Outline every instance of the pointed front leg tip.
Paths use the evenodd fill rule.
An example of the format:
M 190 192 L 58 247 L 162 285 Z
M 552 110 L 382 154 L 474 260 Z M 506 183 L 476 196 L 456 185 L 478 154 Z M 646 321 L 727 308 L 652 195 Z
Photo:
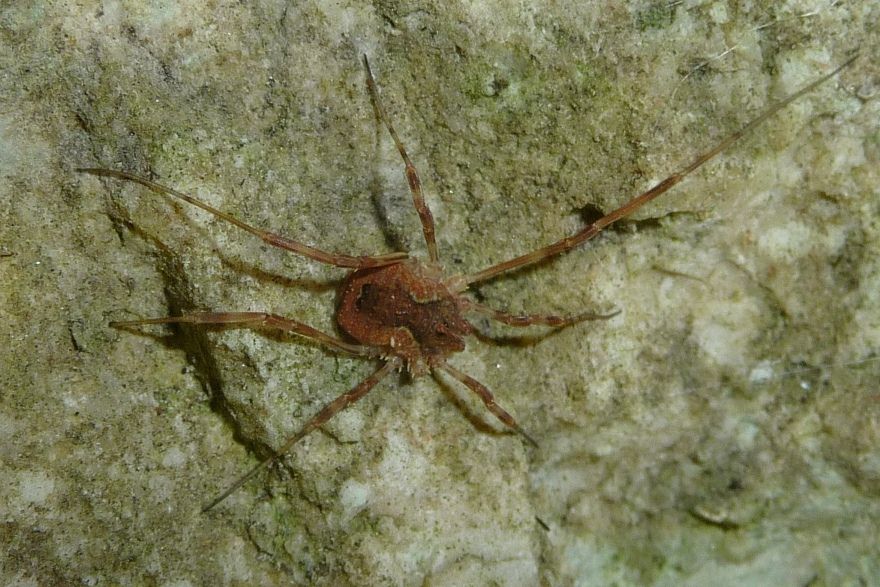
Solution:
M 225 499 L 228 495 L 223 495 L 209 503 L 200 508 L 200 514 L 206 514 L 210 512 Z
M 531 444 L 533 448 L 539 449 L 540 447 L 537 441 L 530 435 L 520 428 L 516 430 L 529 444 Z

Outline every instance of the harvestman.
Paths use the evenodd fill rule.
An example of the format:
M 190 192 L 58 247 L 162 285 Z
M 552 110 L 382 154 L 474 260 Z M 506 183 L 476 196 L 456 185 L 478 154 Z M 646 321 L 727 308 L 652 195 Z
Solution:
M 221 502 L 269 464 L 279 459 L 297 442 L 362 397 L 391 372 L 405 368 L 413 377 L 444 372 L 473 391 L 496 418 L 534 445 L 538 445 L 495 400 L 488 387 L 448 364 L 446 358 L 465 349 L 464 337 L 475 331 L 464 315 L 478 313 L 510 326 L 544 325 L 559 328 L 585 320 L 609 318 L 615 314 L 602 315 L 587 313 L 569 317 L 535 314 L 515 315 L 479 304 L 462 294 L 472 285 L 566 252 L 595 237 L 600 231 L 661 195 L 784 107 L 824 83 L 853 62 L 856 56 L 774 105 L 677 172 L 576 233 L 541 248 L 471 274 L 445 276 L 441 266 L 432 214 L 424 199 L 418 173 L 382 105 L 366 55 L 363 59 L 367 83 L 378 118 L 383 122 L 401 156 L 416 212 L 420 219 L 428 255 L 427 262 L 400 252 L 373 256 L 353 256 L 328 252 L 249 225 L 193 197 L 128 172 L 99 168 L 81 168 L 76 171 L 138 183 L 159 194 L 183 200 L 262 239 L 266 243 L 330 265 L 351 269 L 341 286 L 336 322 L 354 343 L 324 333 L 298 321 L 263 312 L 211 312 L 110 323 L 116 327 L 177 323 L 234 325 L 272 328 L 300 335 L 340 353 L 383 361 L 382 366 L 353 388 L 326 405 L 297 432 L 285 440 L 279 449 L 263 460 L 202 509 L 207 511 Z

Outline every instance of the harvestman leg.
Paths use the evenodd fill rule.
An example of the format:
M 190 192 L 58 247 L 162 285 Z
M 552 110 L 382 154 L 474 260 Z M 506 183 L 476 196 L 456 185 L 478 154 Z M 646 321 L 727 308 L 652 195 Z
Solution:
M 518 433 L 534 446 L 538 448 L 538 443 L 518 425 L 512 416 L 497 403 L 493 395 L 487 387 L 472 377 L 454 368 L 446 363 L 442 363 L 435 368 L 445 372 L 466 386 L 479 396 L 488 410 L 499 420 L 508 427 Z
M 115 327 L 123 327 L 156 324 L 180 323 L 242 325 L 249 326 L 266 326 L 292 332 L 330 347 L 356 356 L 375 357 L 377 352 L 370 347 L 350 344 L 337 339 L 300 322 L 272 314 L 257 312 L 234 312 L 212 313 L 205 312 L 175 317 L 154 318 L 110 323 Z M 219 496 L 202 508 L 203 513 L 210 510 L 234 492 L 268 465 L 281 457 L 298 441 L 328 421 L 339 412 L 363 397 L 391 371 L 399 367 L 399 359 L 392 359 L 371 375 L 349 391 L 337 397 L 314 416 L 295 434 L 287 438 L 279 449 L 256 465 Z
M 567 317 L 563 316 L 538 314 L 513 314 L 492 308 L 471 300 L 466 300 L 463 305 L 465 310 L 473 310 L 487 315 L 497 321 L 511 326 L 522 327 L 533 325 L 544 325 L 556 328 L 563 328 L 583 321 L 596 320 L 607 320 L 619 314 L 620 310 L 607 314 L 598 314 L 589 312 Z
M 531 252 L 487 268 L 476 273 L 464 277 L 460 285 L 464 286 L 489 279 L 502 273 L 541 261 L 548 258 L 568 251 L 591 239 L 605 228 L 618 220 L 627 216 L 673 187 L 694 171 L 732 145 L 787 105 L 811 91 L 831 78 L 848 66 L 859 56 L 856 54 L 829 73 L 817 79 L 791 95 L 771 106 L 739 130 L 730 135 L 715 146 L 697 157 L 688 165 L 660 182 L 645 192 L 633 198 L 619 208 L 611 212 L 573 235 Z
M 254 327 L 263 326 L 297 334 L 303 337 L 320 343 L 351 355 L 366 357 L 376 357 L 379 353 L 373 348 L 360 345 L 350 344 L 322 332 L 298 321 L 273 314 L 258 312 L 201 312 L 178 316 L 111 322 L 110 326 L 118 328 L 143 325 L 180 323 L 238 325 Z
M 383 266 L 399 262 L 409 256 L 405 253 L 395 253 L 373 256 L 352 256 L 327 252 L 252 226 L 193 197 L 145 178 L 127 172 L 100 168 L 78 168 L 76 171 L 98 176 L 111 177 L 138 183 L 157 193 L 182 200 L 206 211 L 258 237 L 269 245 L 288 250 L 323 263 L 341 267 L 357 269 Z
M 206 512 L 214 507 L 238 489 L 269 464 L 277 460 L 287 452 L 297 442 L 324 424 L 339 412 L 362 398 L 377 384 L 392 371 L 399 367 L 399 360 L 395 358 L 387 362 L 380 368 L 348 392 L 344 393 L 326 405 L 297 432 L 286 439 L 280 448 L 271 455 L 264 459 L 239 479 L 225 491 L 211 502 L 202 508 L 202 512 Z
M 427 247 L 430 261 L 437 262 L 439 258 L 436 242 L 433 216 L 423 197 L 421 183 L 417 171 L 393 126 L 390 119 L 385 112 L 380 101 L 376 84 L 367 57 L 363 54 L 363 61 L 366 71 L 368 89 L 373 100 L 374 106 L 379 117 L 385 125 L 395 144 L 405 164 L 405 173 L 413 199 L 416 210 L 420 218 Z

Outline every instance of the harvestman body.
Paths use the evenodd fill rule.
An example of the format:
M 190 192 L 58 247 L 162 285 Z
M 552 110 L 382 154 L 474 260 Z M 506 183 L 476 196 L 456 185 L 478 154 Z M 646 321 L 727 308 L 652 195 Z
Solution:
M 538 445 L 495 400 L 488 388 L 473 378 L 449 365 L 446 358 L 465 349 L 465 338 L 474 330 L 465 315 L 479 312 L 511 326 L 545 325 L 559 328 L 585 320 L 609 318 L 615 314 L 601 315 L 588 313 L 570 317 L 543 315 L 513 315 L 481 305 L 462 294 L 472 285 L 506 272 L 536 263 L 568 251 L 596 236 L 599 232 L 665 192 L 784 107 L 823 83 L 852 63 L 856 56 L 771 107 L 740 129 L 650 189 L 572 235 L 544 247 L 471 274 L 447 276 L 442 272 L 435 236 L 434 219 L 423 197 L 419 176 L 391 122 L 381 107 L 376 86 L 367 58 L 363 57 L 368 87 L 378 117 L 383 121 L 405 164 L 405 174 L 422 227 L 428 254 L 427 262 L 400 252 L 373 256 L 354 256 L 330 253 L 247 224 L 188 195 L 128 172 L 97 168 L 82 168 L 77 171 L 136 182 L 155 192 L 183 200 L 261 238 L 266 243 L 324 263 L 352 270 L 342 283 L 336 323 L 355 343 L 330 336 L 296 320 L 261 312 L 212 312 L 111 323 L 117 327 L 175 323 L 236 325 L 273 328 L 300 335 L 341 353 L 383 361 L 382 366 L 352 389 L 330 402 L 285 442 L 202 510 L 213 508 L 269 464 L 280 458 L 297 442 L 363 396 L 392 371 L 406 369 L 415 377 L 444 372 L 474 391 L 493 415 L 532 444 Z

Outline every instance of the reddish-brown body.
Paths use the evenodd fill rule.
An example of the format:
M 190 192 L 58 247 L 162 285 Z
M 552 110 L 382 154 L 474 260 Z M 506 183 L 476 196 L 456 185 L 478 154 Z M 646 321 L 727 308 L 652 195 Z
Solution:
M 465 349 L 464 337 L 472 332 L 472 328 L 462 315 L 462 305 L 460 297 L 450 292 L 442 280 L 441 271 L 414 259 L 410 259 L 399 263 L 376 268 L 354 270 L 342 285 L 336 318 L 340 327 L 355 340 L 364 345 L 379 348 L 384 357 L 399 357 L 414 376 L 426 375 L 431 369 L 439 366 L 447 356 Z
M 352 269 L 341 287 L 336 319 L 340 328 L 360 344 L 353 344 L 324 333 L 296 320 L 262 312 L 209 312 L 115 323 L 119 326 L 174 323 L 219 324 L 269 327 L 295 333 L 320 343 L 336 351 L 367 358 L 381 358 L 385 363 L 363 381 L 325 406 L 297 432 L 288 438 L 273 456 L 266 458 L 205 508 L 209 509 L 224 499 L 269 463 L 281 456 L 303 437 L 322 425 L 340 411 L 363 397 L 391 371 L 407 368 L 414 376 L 442 372 L 467 386 L 496 418 L 531 442 L 537 444 L 496 401 L 487 387 L 447 363 L 448 356 L 465 349 L 465 337 L 473 331 L 463 313 L 477 311 L 511 326 L 543 325 L 561 327 L 589 319 L 604 319 L 616 315 L 585 313 L 570 317 L 543 315 L 514 315 L 481 305 L 462 294 L 471 285 L 566 252 L 596 236 L 600 231 L 667 191 L 780 109 L 830 78 L 853 61 L 853 57 L 834 70 L 769 108 L 740 130 L 697 157 L 688 165 L 576 233 L 541 248 L 470 274 L 444 278 L 441 272 L 432 214 L 423 197 L 418 174 L 395 130 L 380 106 L 374 80 L 364 57 L 368 85 L 378 116 L 384 123 L 402 158 L 414 205 L 420 218 L 428 254 L 427 263 L 416 260 L 403 253 L 368 256 L 354 256 L 328 252 L 249 225 L 201 201 L 145 178 L 125 172 L 98 168 L 79 169 L 90 174 L 137 182 L 158 193 L 177 198 L 200 208 L 257 236 L 267 243 L 328 264 Z

